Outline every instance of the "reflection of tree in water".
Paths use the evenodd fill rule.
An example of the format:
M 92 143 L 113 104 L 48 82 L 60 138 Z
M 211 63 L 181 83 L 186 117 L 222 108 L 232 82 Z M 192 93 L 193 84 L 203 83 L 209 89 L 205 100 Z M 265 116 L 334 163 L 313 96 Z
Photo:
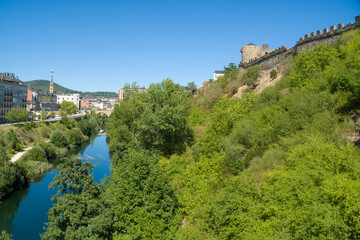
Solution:
M 4 200 L 0 203 L 0 231 L 5 230 L 6 230 L 10 233 L 11 232 L 13 232 L 12 226 L 12 222 L 17 212 L 22 199 L 26 198 L 29 192 L 29 188 L 20 191 L 18 191 L 13 194 L 8 198 Z

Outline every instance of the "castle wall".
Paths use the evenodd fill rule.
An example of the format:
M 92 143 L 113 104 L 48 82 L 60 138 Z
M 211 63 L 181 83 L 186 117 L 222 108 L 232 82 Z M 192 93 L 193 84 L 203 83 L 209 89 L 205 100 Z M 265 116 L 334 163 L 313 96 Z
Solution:
M 286 56 L 290 55 L 294 56 L 302 52 L 313 49 L 315 47 L 321 44 L 325 45 L 334 43 L 338 40 L 342 33 L 360 27 L 360 15 L 355 17 L 355 23 L 350 23 L 345 26 L 342 22 L 336 26 L 331 26 L 329 31 L 328 28 L 307 34 L 297 42 L 297 43 L 292 49 L 288 49 L 284 46 L 283 46 L 268 53 L 259 57 L 255 56 L 247 61 L 244 61 L 244 51 L 243 54 L 243 58 L 242 62 L 238 65 L 240 71 L 244 70 L 249 67 L 256 65 L 261 66 L 265 70 L 271 69 L 277 66 Z M 248 45 L 242 48 L 249 46 Z
M 300 39 L 294 47 L 295 51 L 295 54 L 297 54 L 304 51 L 312 49 L 317 46 L 321 44 L 327 45 L 328 44 L 332 44 L 336 42 L 338 40 L 342 33 L 358 27 L 360 26 L 360 19 L 356 18 L 357 22 L 355 23 L 350 23 L 345 26 L 345 28 L 343 23 L 338 24 L 337 26 L 331 26 L 330 29 L 326 28 L 322 30 L 319 30 L 310 34 L 311 35 L 307 34 L 303 37 L 305 38 L 300 38 Z

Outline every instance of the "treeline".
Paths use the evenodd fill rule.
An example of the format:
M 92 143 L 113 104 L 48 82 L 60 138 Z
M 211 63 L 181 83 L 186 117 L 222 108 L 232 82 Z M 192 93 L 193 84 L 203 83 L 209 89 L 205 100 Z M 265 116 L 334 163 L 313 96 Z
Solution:
M 83 119 L 78 122 L 65 116 L 61 121 L 56 123 L 40 122 L 32 122 L 21 125 L 16 125 L 7 130 L 0 130 L 0 199 L 6 197 L 16 191 L 27 187 L 29 180 L 36 174 L 53 167 L 56 161 L 59 157 L 64 156 L 71 150 L 77 148 L 87 141 L 92 134 L 105 127 L 106 116 L 89 113 L 86 119 Z M 14 154 L 32 144 L 32 149 L 25 153 L 20 160 L 14 163 L 9 161 Z
M 354 145 L 354 133 L 359 131 L 360 77 L 360 31 L 351 31 L 342 35 L 337 44 L 317 47 L 313 50 L 302 53 L 293 59 L 287 59 L 281 73 L 283 77 L 275 86 L 266 89 L 258 95 L 251 91 L 256 81 L 258 69 L 250 69 L 240 74 L 236 68 L 229 69 L 222 80 L 209 85 L 208 93 L 212 96 L 200 96 L 191 100 L 199 106 L 192 106 L 186 92 L 168 79 L 158 84 L 152 84 L 147 92 L 139 94 L 134 92 L 114 110 L 107 123 L 108 143 L 112 153 L 112 176 L 99 186 L 93 183 L 91 175 L 91 165 L 74 160 L 66 163 L 54 182 L 60 189 L 56 199 L 57 203 L 49 214 L 49 221 L 43 239 L 264 239 L 358 239 L 360 235 L 360 164 L 360 152 Z M 248 84 L 252 88 L 240 99 L 231 99 L 223 95 L 236 80 L 236 84 Z

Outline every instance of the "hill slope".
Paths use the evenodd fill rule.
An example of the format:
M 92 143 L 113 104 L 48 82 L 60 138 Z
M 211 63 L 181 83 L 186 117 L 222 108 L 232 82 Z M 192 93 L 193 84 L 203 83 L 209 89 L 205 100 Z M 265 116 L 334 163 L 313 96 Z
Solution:
M 59 94 L 69 94 L 78 93 L 82 96 L 97 97 L 95 96 L 108 97 L 117 97 L 117 94 L 114 92 L 100 92 L 102 91 L 96 92 L 83 92 L 70 89 L 62 86 L 56 83 L 54 83 L 54 93 Z M 49 91 L 50 80 L 34 80 L 30 81 L 24 82 L 24 84 L 28 86 L 28 88 L 32 89 L 36 91 L 41 91 L 45 92 Z

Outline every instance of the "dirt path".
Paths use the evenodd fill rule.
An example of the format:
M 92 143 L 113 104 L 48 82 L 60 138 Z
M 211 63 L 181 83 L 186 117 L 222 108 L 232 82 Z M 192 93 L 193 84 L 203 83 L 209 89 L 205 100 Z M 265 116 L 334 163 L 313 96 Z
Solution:
M 28 151 L 32 149 L 32 146 L 28 147 L 26 149 L 22 150 L 17 153 L 11 158 L 10 162 L 14 163 L 18 160 Z

